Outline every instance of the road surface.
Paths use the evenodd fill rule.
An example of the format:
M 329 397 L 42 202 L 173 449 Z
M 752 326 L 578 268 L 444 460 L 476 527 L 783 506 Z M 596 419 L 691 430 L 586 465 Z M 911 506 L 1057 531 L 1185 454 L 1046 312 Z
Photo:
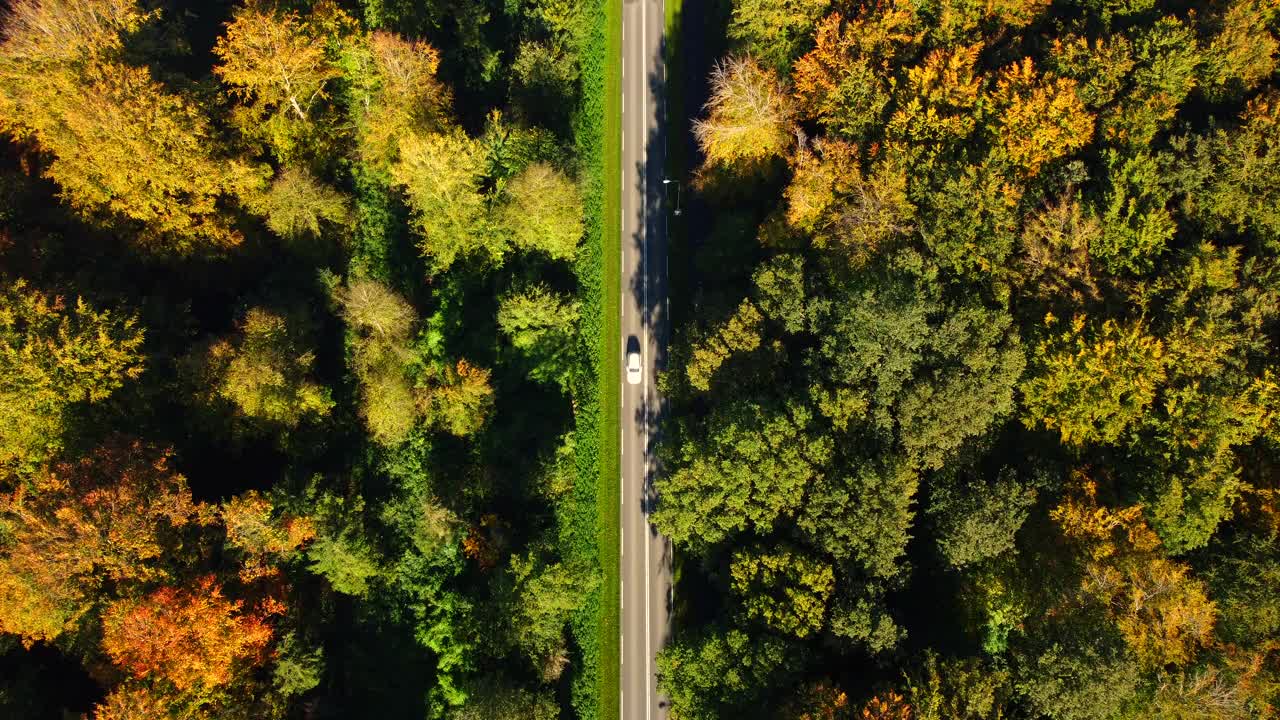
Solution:
M 652 484 L 656 468 L 653 452 L 661 406 L 655 383 L 655 370 L 664 366 L 666 341 L 666 229 L 667 215 L 663 179 L 665 137 L 659 124 L 664 74 L 662 43 L 664 16 L 663 0 L 624 0 L 622 39 L 622 174 L 621 354 L 636 348 L 642 353 L 643 381 L 633 385 L 622 376 L 621 443 L 621 642 L 621 720 L 666 720 L 665 701 L 657 694 L 655 656 L 666 643 L 670 632 L 671 565 L 670 544 L 649 525 L 648 516 L 653 501 Z

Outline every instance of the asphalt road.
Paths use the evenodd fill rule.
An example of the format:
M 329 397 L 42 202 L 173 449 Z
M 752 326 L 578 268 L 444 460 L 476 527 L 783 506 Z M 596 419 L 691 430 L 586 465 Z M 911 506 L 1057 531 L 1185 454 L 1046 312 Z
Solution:
M 666 720 L 665 701 L 657 694 L 655 657 L 670 636 L 671 546 L 647 521 L 653 502 L 652 482 L 658 469 L 652 454 L 663 404 L 655 386 L 655 370 L 664 367 L 666 342 L 668 206 L 663 178 L 665 138 L 660 124 L 665 74 L 662 53 L 664 11 L 662 0 L 624 0 L 622 42 L 622 182 L 621 334 L 624 369 L 627 349 L 640 349 L 644 376 L 639 384 L 629 384 L 622 376 L 621 457 L 621 715 L 622 720 Z

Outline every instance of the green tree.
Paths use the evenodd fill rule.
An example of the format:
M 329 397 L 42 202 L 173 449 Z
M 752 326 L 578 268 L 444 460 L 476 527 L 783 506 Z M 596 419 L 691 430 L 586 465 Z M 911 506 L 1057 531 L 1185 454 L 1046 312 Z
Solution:
M 264 217 L 268 228 L 278 236 L 291 240 L 320 235 L 323 226 L 344 227 L 350 223 L 351 213 L 347 199 L 343 194 L 323 184 L 304 169 L 288 167 L 275 178 L 267 191 L 258 196 L 246 198 L 246 206 L 253 212 Z
M 576 369 L 576 340 L 580 315 L 580 303 L 568 296 L 539 285 L 503 296 L 500 300 L 497 319 L 499 329 L 510 341 L 513 347 L 529 358 L 531 364 L 530 377 L 539 381 L 554 381 L 566 388 Z
M 323 679 L 324 667 L 324 655 L 322 647 L 306 644 L 297 633 L 291 632 L 284 635 L 277 650 L 278 654 L 273 671 L 273 683 L 277 691 L 285 697 L 293 697 L 303 695 L 318 686 Z
M 768 685 L 781 684 L 781 679 L 789 670 L 787 648 L 779 641 L 769 636 L 754 638 L 741 631 L 712 629 L 697 638 L 681 639 L 664 649 L 657 657 L 658 685 L 670 699 L 671 715 L 689 720 L 714 720 L 735 712 L 751 712 Z
M 500 222 L 511 235 L 512 242 L 518 249 L 540 251 L 557 260 L 573 260 L 584 231 L 581 196 L 575 183 L 563 174 L 544 163 L 534 163 L 511 179 L 505 189 L 507 199 L 500 212 Z
M 895 441 L 923 467 L 937 468 L 969 440 L 980 435 L 1013 411 L 1013 391 L 1025 364 L 1020 342 L 1007 313 L 974 305 L 942 306 L 934 300 L 935 290 L 926 282 L 876 272 L 846 289 L 811 304 L 811 317 L 820 334 L 809 361 L 820 372 L 829 393 L 844 388 L 867 392 L 870 428 L 886 440 Z
M 1026 520 L 1037 495 L 1034 489 L 1021 484 L 1012 470 L 1006 467 L 992 483 L 978 482 L 969 487 L 962 488 L 949 484 L 939 484 L 931 494 L 929 512 L 935 519 L 937 526 L 937 544 L 943 556 L 951 567 L 960 568 L 1012 550 L 1016 534 Z
M 913 504 L 919 481 L 916 473 L 909 463 L 887 457 L 863 463 L 846 471 L 827 473 L 812 483 L 801 505 L 796 523 L 810 544 L 840 560 L 854 559 L 870 576 L 883 578 L 894 577 L 900 570 L 898 560 L 905 552 L 915 514 Z
M 313 351 L 303 349 L 301 333 L 296 327 L 297 322 L 258 306 L 247 311 L 235 339 L 218 341 L 210 347 L 206 359 L 207 369 L 218 395 L 230 402 L 246 417 L 290 428 L 296 427 L 305 420 L 327 415 L 334 405 L 328 389 L 309 379 L 315 359 Z
M 764 315 L 780 325 L 786 333 L 798 333 L 804 330 L 807 322 L 806 309 L 806 284 L 804 260 L 800 255 L 786 254 L 774 257 L 757 267 L 752 276 L 753 290 L 756 305 Z
M 737 43 L 741 50 L 756 57 L 766 64 L 784 72 L 806 44 L 818 20 L 831 4 L 829 0 L 735 0 L 728 29 L 728 37 Z
M 1137 150 L 1148 146 L 1158 133 L 1167 128 L 1175 117 L 1179 107 L 1194 88 L 1204 59 L 1193 30 L 1176 17 L 1168 16 L 1157 19 L 1153 24 L 1136 29 L 1134 41 L 1134 68 L 1130 76 L 1128 91 L 1120 96 L 1114 108 L 1103 115 L 1102 130 L 1109 139 Z
M 981 162 L 958 164 L 921 201 L 920 232 L 930 250 L 937 255 L 941 263 L 970 279 L 982 279 L 1000 272 L 1015 245 L 1019 221 L 1016 204 L 1020 190 L 1009 183 L 1001 163 L 992 156 Z
M 1125 88 L 1127 78 L 1134 66 L 1133 45 L 1129 38 L 1119 35 L 1101 38 L 1087 38 L 1072 34 L 1054 40 L 1048 59 L 1049 67 L 1058 74 L 1078 81 L 1076 92 L 1087 108 L 1096 109 L 1106 106 Z
M 1280 213 L 1275 210 L 1280 197 L 1275 189 L 1280 186 L 1280 145 L 1273 140 L 1280 123 L 1280 95 L 1272 89 L 1251 100 L 1242 114 L 1242 123 L 1238 128 L 1217 130 L 1206 136 L 1196 138 L 1193 157 L 1198 170 L 1197 181 L 1186 190 L 1191 201 L 1189 210 L 1195 217 L 1217 231 L 1253 231 L 1272 242 L 1280 238 Z
M 833 635 L 851 642 L 872 654 L 879 655 L 894 650 L 906 636 L 906 632 L 894 619 L 886 606 L 885 597 L 886 587 L 880 582 L 863 583 L 854 593 L 841 593 L 832 604 L 829 610 L 829 626 Z
M 517 645 L 546 682 L 558 679 L 569 659 L 569 651 L 565 631 L 570 620 L 594 590 L 597 580 L 594 575 L 577 570 L 562 563 L 542 563 L 531 554 L 524 557 L 512 556 L 509 573 L 514 588 L 513 625 L 513 634 Z
M 924 655 L 921 670 L 907 675 L 906 694 L 918 720 L 999 720 L 1005 715 L 1009 689 L 1009 673 L 1005 670 L 991 667 L 980 658 L 940 658 L 931 650 Z
M 580 74 L 576 60 L 554 43 L 526 41 L 520 44 L 511 67 L 512 79 L 511 98 L 531 121 L 541 124 L 553 123 L 558 118 L 563 122 L 563 108 L 575 98 Z
M 660 505 L 653 515 L 654 524 L 673 541 L 683 544 L 717 543 L 730 533 L 748 528 L 766 533 L 776 520 L 793 515 L 800 508 L 804 489 L 821 476 L 833 450 L 831 439 L 811 434 L 812 413 L 804 407 L 764 407 L 750 401 L 722 405 L 711 420 L 705 437 L 685 444 L 680 464 L 657 482 Z
M 1014 687 L 1036 713 L 1054 720 L 1091 720 L 1121 717 L 1122 710 L 1137 694 L 1140 680 L 1138 667 L 1132 658 L 1118 651 L 1083 643 L 1068 645 L 1054 643 L 1048 647 L 1016 656 Z
M 322 533 L 307 550 L 310 571 L 327 579 L 334 591 L 347 595 L 364 596 L 368 593 L 370 580 L 377 577 L 381 571 L 377 556 L 364 538 L 352 532 Z
M 46 295 L 19 279 L 0 286 L 0 468 L 28 469 L 61 446 L 65 425 L 76 404 L 103 402 L 143 371 L 143 331 L 134 315 L 95 309 L 79 297 L 71 307 L 60 297 Z
M 804 638 L 820 630 L 823 624 L 827 600 L 834 588 L 835 576 L 831 566 L 794 550 L 782 549 L 775 552 L 759 551 L 739 551 L 734 554 L 730 569 L 734 591 L 741 597 L 746 616 L 780 632 Z
M 1170 196 L 1162 171 L 1155 159 L 1148 154 L 1124 157 L 1110 150 L 1107 154 L 1110 186 L 1104 199 L 1101 234 L 1091 246 L 1091 254 L 1112 273 L 1140 275 L 1149 272 L 1174 235 L 1176 227 L 1173 217 L 1167 206 Z
M 936 469 L 967 440 L 983 432 L 1011 414 L 1014 408 L 1014 389 L 1023 372 L 1025 361 L 1020 343 L 1009 316 L 1001 311 L 971 306 L 954 309 L 930 333 L 925 366 L 899 400 L 896 412 L 900 441 L 910 455 L 927 468 Z
M 560 710 L 553 695 L 546 691 L 530 691 L 511 684 L 500 677 L 490 675 L 473 682 L 464 689 L 467 700 L 462 706 L 450 711 L 447 716 L 450 720 L 559 720 Z

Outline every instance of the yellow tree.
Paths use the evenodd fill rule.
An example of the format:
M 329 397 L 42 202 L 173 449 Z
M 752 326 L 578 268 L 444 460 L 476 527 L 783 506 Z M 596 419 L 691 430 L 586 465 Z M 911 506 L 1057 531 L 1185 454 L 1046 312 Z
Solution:
M 750 56 L 730 56 L 716 63 L 711 75 L 711 89 L 706 118 L 694 122 L 694 133 L 709 163 L 730 166 L 749 166 L 783 154 L 791 141 L 794 130 L 792 100 L 775 71 L 762 67 Z
M 903 53 L 918 46 L 922 35 L 914 8 L 907 2 L 896 1 L 874 4 L 854 19 L 846 20 L 840 13 L 833 13 L 818 25 L 814 39 L 815 47 L 795 63 L 792 76 L 797 104 L 806 116 L 813 117 L 827 129 L 853 137 L 881 122 L 881 113 L 890 101 L 889 66 Z
M 790 549 L 781 549 L 776 552 L 740 551 L 734 554 L 730 570 L 734 591 L 741 597 L 747 617 L 757 620 L 778 631 L 805 638 L 822 628 L 829 598 L 835 586 L 834 572 L 829 564 Z
M 124 683 L 113 689 L 102 702 L 95 706 L 92 720 L 160 720 L 172 716 L 172 698 L 146 684 L 138 683 Z
M 1025 291 L 1042 298 L 1068 297 L 1081 305 L 1084 298 L 1097 298 L 1099 293 L 1094 280 L 1089 254 L 1090 246 L 1102 236 L 1102 224 L 1073 193 L 1050 201 L 1026 218 L 1020 240 L 1022 249 L 1019 265 L 1020 282 Z
M 855 264 L 869 259 L 882 244 L 911 229 L 915 208 L 907 197 L 907 176 L 900 163 L 877 157 L 869 173 L 862 170 L 862 158 L 856 146 L 839 140 L 821 139 L 813 143 L 813 149 L 801 148 L 792 160 L 792 180 L 784 192 L 787 203 L 786 217 L 789 224 L 812 235 L 815 247 L 839 249 Z
M 898 107 L 890 119 L 885 132 L 890 139 L 915 142 L 940 142 L 966 138 L 973 131 L 975 124 L 973 109 L 978 105 L 982 83 L 974 68 L 982 48 L 982 43 L 950 49 L 937 49 L 927 55 L 922 63 L 907 70 L 907 81 L 899 88 Z
M 229 246 L 241 240 L 222 207 L 227 199 L 248 192 L 263 181 L 261 175 L 244 164 L 224 156 L 208 121 L 188 99 L 167 90 L 145 69 L 120 62 L 120 34 L 138 27 L 144 17 L 133 4 L 118 1 L 26 0 L 16 5 L 16 16 L 28 19 L 11 27 L 0 47 L 0 130 L 34 141 L 51 156 L 45 173 L 60 186 L 64 199 L 84 214 L 106 212 L 139 222 L 138 235 L 142 241 L 186 251 L 200 245 Z M 87 26 L 84 39 L 70 40 L 80 22 Z
M 1035 176 L 1044 164 L 1066 156 L 1091 143 L 1094 127 L 1094 119 L 1076 93 L 1076 80 L 1037 75 L 1032 60 L 1026 59 L 1001 70 L 994 95 L 995 103 L 1000 110 L 996 131 L 1010 160 L 1027 176 Z
M 323 225 L 344 226 L 352 220 L 349 203 L 343 194 L 322 183 L 304 169 L 287 166 L 273 181 L 269 189 L 245 198 L 246 208 L 264 218 L 268 228 L 278 236 L 292 240 L 310 236 L 320 236 Z
M 1109 319 L 1087 333 L 1085 317 L 1077 316 L 1065 331 L 1040 343 L 1037 350 L 1038 366 L 1022 387 L 1026 417 L 1024 421 L 1030 428 L 1039 425 L 1059 432 L 1064 443 L 1078 446 L 1088 443 L 1113 444 L 1121 440 L 1125 432 L 1139 422 L 1153 401 L 1166 375 L 1165 348 L 1163 342 L 1147 333 L 1142 323 L 1119 324 Z M 1051 315 L 1047 322 L 1057 322 Z
M 21 0 L 11 3 L 5 18 L 5 56 L 14 60 L 37 63 L 73 62 L 80 59 L 118 51 L 121 46 L 121 35 L 137 30 L 152 15 L 142 11 L 136 0 Z
M 226 545 L 240 551 L 245 557 L 239 574 L 242 581 L 247 582 L 277 574 L 279 563 L 296 556 L 301 548 L 316 537 L 315 523 L 311 518 L 280 511 L 265 497 L 256 491 L 248 491 L 222 504 L 219 514 L 226 528 Z
M 686 373 L 692 386 L 703 391 L 709 390 L 711 381 L 720 366 L 734 354 L 741 352 L 749 352 L 759 347 L 764 317 L 751 300 L 743 300 L 733 315 L 693 348 L 691 358 L 686 368 Z
M 1275 0 L 1233 0 L 1221 17 L 1218 32 L 1212 37 L 1204 54 L 1205 69 L 1202 74 L 1206 82 L 1205 92 L 1215 99 L 1230 97 L 1238 93 L 1250 91 L 1273 73 L 1276 67 L 1276 53 L 1280 48 L 1280 44 L 1268 27 L 1278 8 Z
M 304 21 L 296 12 L 280 12 L 272 6 L 254 0 L 235 11 L 232 21 L 213 49 L 222 62 L 213 69 L 222 80 L 232 86 L 231 93 L 244 103 L 237 117 L 237 123 L 247 134 L 264 138 L 279 154 L 288 155 L 313 124 L 318 106 L 326 97 L 326 85 L 342 73 L 328 55 L 326 29 L 351 23 L 340 11 L 322 3 L 313 16 Z
M 420 411 L 430 424 L 458 436 L 470 435 L 480 429 L 493 407 L 493 391 L 488 370 L 472 365 L 463 359 L 454 364 L 446 366 L 439 378 L 417 392 L 417 400 Z
M 506 250 L 506 241 L 490 227 L 485 196 L 480 188 L 485 167 L 481 146 L 459 129 L 445 133 L 411 134 L 403 139 L 400 146 L 400 159 L 392 168 L 392 177 L 405 191 L 409 206 L 414 210 L 414 223 L 422 237 L 421 247 L 436 269 L 445 270 L 460 258 L 478 255 L 494 263 L 501 262 Z
M 390 33 L 376 31 L 347 49 L 345 62 L 352 70 L 350 77 L 355 104 L 358 147 L 363 161 L 378 166 L 387 166 L 400 156 L 400 140 L 413 134 L 447 130 L 446 114 L 450 103 L 450 93 L 436 78 L 439 61 L 439 52 L 425 42 L 406 40 Z
M 1218 611 L 1203 582 L 1190 576 L 1190 567 L 1166 558 L 1159 539 L 1145 521 L 1140 505 L 1114 509 L 1098 504 L 1096 484 L 1078 474 L 1074 491 L 1050 513 L 1063 535 L 1074 544 L 1084 560 L 1081 587 L 1085 594 L 1101 604 L 1141 663 L 1153 669 L 1171 665 L 1185 665 L 1192 660 L 1197 649 L 1211 643 Z
M 912 720 L 914 716 L 913 709 L 909 703 L 899 694 L 893 691 L 888 691 L 872 698 L 866 703 L 858 716 L 862 720 Z
M 262 308 L 252 308 L 246 313 L 237 338 L 216 342 L 210 348 L 206 358 L 206 369 L 211 390 L 232 403 L 244 417 L 293 428 L 306 419 L 327 415 L 333 405 L 328 389 L 310 379 L 315 354 L 304 347 L 298 330 L 283 316 Z
M 361 385 L 360 411 L 367 427 L 376 440 L 385 444 L 394 444 L 405 438 L 417 420 L 417 410 L 406 366 L 410 360 L 409 340 L 418 320 L 414 309 L 401 297 L 376 281 L 365 279 L 355 279 L 335 291 L 335 298 L 354 335 L 354 369 Z
M 846 693 L 829 680 L 820 680 L 804 686 L 781 709 L 778 716 L 780 720 L 850 720 L 853 716 L 853 708 Z

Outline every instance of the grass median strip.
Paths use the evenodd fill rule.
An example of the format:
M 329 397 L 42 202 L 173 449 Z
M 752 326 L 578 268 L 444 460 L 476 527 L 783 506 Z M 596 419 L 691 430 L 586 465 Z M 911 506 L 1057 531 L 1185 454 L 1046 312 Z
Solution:
M 620 408 L 621 394 L 617 379 L 621 376 L 620 337 L 621 207 L 621 0 L 605 0 L 607 31 L 606 54 L 606 107 L 604 142 L 604 169 L 605 187 L 603 244 L 605 263 L 604 317 L 601 359 L 601 390 L 604 403 L 599 497 L 601 559 L 603 570 L 604 594 L 600 628 L 603 664 L 600 682 L 600 718 L 616 718 L 619 712 L 620 670 L 620 503 Z

